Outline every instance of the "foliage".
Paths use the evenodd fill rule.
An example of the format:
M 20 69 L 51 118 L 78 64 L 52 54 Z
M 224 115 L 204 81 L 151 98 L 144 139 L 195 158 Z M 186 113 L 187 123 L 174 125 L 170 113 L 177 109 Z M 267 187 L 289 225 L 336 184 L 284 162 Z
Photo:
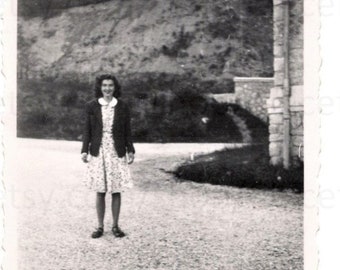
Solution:
M 237 33 L 239 23 L 240 19 L 239 15 L 236 13 L 234 9 L 224 9 L 216 8 L 215 10 L 216 20 L 213 21 L 208 24 L 207 28 L 207 32 L 214 38 L 222 38 L 226 39 Z
M 280 190 L 289 189 L 299 192 L 303 192 L 303 169 L 304 167 L 302 162 L 297 166 L 288 170 L 285 169 L 281 166 L 274 166 L 269 164 L 268 144 L 262 144 L 236 149 L 229 149 L 198 157 L 195 161 L 185 163 L 178 167 L 174 173 L 179 178 L 183 180 L 189 180 L 201 183 L 208 183 L 218 185 L 224 185 L 241 187 L 245 188 L 276 189 Z
M 141 5 L 137 0 L 121 1 L 94 6 L 106 0 L 61 0 L 57 1 L 47 0 L 33 0 L 27 1 L 19 0 L 19 15 L 29 19 L 35 16 L 41 16 L 36 21 L 41 27 L 41 31 L 35 31 L 33 25 L 26 20 L 21 20 L 26 32 L 23 36 L 29 43 L 18 42 L 18 52 L 24 51 L 27 57 L 20 57 L 19 67 L 24 78 L 35 77 L 39 76 L 39 71 L 57 74 L 63 77 L 70 70 L 77 72 L 83 62 L 85 67 L 90 62 L 101 69 L 111 69 L 121 73 L 137 72 L 146 72 L 152 70 L 165 70 L 167 64 L 173 73 L 190 72 L 201 78 L 220 80 L 231 74 L 238 76 L 273 76 L 273 27 L 272 18 L 273 8 L 270 0 L 254 0 L 232 1 L 218 0 L 200 1 L 196 0 L 167 4 L 165 0 L 144 1 Z M 52 63 L 37 52 L 36 48 L 47 46 L 57 40 L 56 34 L 60 31 L 65 33 L 61 39 L 57 41 L 61 46 L 61 57 Z M 75 12 L 65 12 L 65 16 L 50 21 L 49 17 L 57 15 L 70 7 L 87 5 L 94 4 L 91 8 L 82 8 Z M 163 4 L 164 8 L 145 9 L 151 2 Z M 110 29 L 107 28 L 107 22 L 114 19 L 114 23 Z M 33 37 L 39 41 L 35 44 L 28 40 Z M 114 51 L 109 48 L 112 42 L 116 46 Z M 79 69 L 89 72 L 90 68 L 83 68 Z M 145 16 L 150 17 L 148 21 L 142 20 Z M 97 57 L 92 56 L 94 51 L 98 52 Z M 96 19 L 96 28 L 91 22 Z M 171 7 L 176 7 L 175 13 Z M 126 25 L 124 29 L 119 27 Z
M 247 127 L 251 132 L 251 136 L 253 140 L 253 142 L 259 143 L 267 143 L 269 134 L 268 133 L 268 125 L 265 123 L 259 118 L 251 114 L 240 106 L 236 104 L 219 104 L 221 110 L 230 110 L 230 109 L 238 116 L 246 122 L 244 123 L 248 126 Z
M 212 72 L 218 74 L 222 74 L 226 61 L 228 64 L 228 71 L 237 76 L 254 76 L 249 74 L 257 74 L 256 76 L 261 76 L 266 77 L 273 76 L 273 70 L 272 66 L 273 58 L 273 4 L 271 0 L 245 0 L 236 2 L 232 5 L 216 5 L 213 10 L 214 17 L 206 24 L 204 31 L 206 35 L 210 36 L 214 39 L 226 39 L 226 50 L 217 52 L 215 63 L 211 67 Z
M 272 67 L 273 57 L 273 1 L 272 0 L 245 0 L 244 4 L 246 11 L 245 15 L 244 26 L 242 35 L 242 39 L 244 42 L 244 46 L 247 50 L 248 55 L 254 60 L 259 60 L 262 64 L 260 75 L 265 77 L 269 76 L 273 76 L 273 69 Z M 261 32 L 254 31 L 254 29 L 261 29 Z M 259 48 L 255 50 L 255 48 Z
M 21 122 L 23 123 L 25 129 L 31 129 L 40 130 L 44 128 L 48 123 L 54 121 L 54 117 L 52 116 L 50 112 L 40 109 L 42 108 L 37 108 L 30 113 L 32 114 L 27 115 L 26 120 Z
M 169 47 L 165 45 L 162 46 L 161 50 L 163 54 L 168 56 L 171 57 L 185 57 L 189 55 L 184 51 L 189 47 L 190 47 L 191 43 L 194 38 L 194 37 L 193 33 L 187 32 L 185 32 L 184 25 L 182 25 L 180 32 L 177 34 L 175 31 L 173 34 L 175 40 L 171 46 Z
M 218 114 L 214 113 L 215 108 L 215 104 L 210 100 L 198 93 L 197 89 L 191 87 L 172 90 L 170 89 L 158 91 L 152 91 L 147 97 L 145 93 L 139 94 L 135 94 L 135 98 L 126 99 L 132 109 L 132 124 L 137 141 L 180 142 L 192 142 L 203 141 L 214 142 L 241 141 L 241 136 L 237 128 L 231 119 L 224 115 L 220 117 L 210 117 Z M 206 125 L 201 119 L 207 116 L 210 120 Z
M 69 91 L 67 92 L 61 96 L 60 103 L 60 105 L 66 107 L 71 106 L 75 106 L 77 103 L 78 97 L 78 93 L 75 91 Z
M 205 84 L 194 80 L 190 80 L 188 76 L 181 77 L 162 74 L 143 74 L 130 78 L 122 77 L 121 81 L 123 89 L 122 99 L 128 104 L 131 110 L 133 136 L 135 141 L 144 142 L 239 142 L 243 139 L 233 120 L 226 113 L 228 106 L 221 106 L 201 93 L 200 87 Z M 59 81 L 55 80 L 38 81 L 32 80 L 18 80 L 18 137 L 24 137 L 80 140 L 83 121 L 82 113 L 85 103 L 93 97 L 92 85 L 65 78 Z M 243 118 L 253 121 L 253 117 L 247 112 L 240 109 Z M 259 128 L 267 131 L 267 126 L 263 125 Z M 210 119 L 205 123 L 204 118 Z
M 88 98 L 88 94 L 84 91 L 87 87 L 85 84 L 65 81 L 60 82 L 25 80 L 18 80 L 18 98 L 17 102 L 18 106 L 17 111 L 17 135 L 21 137 L 59 139 L 75 140 L 80 139 L 82 122 L 82 111 L 83 105 Z
M 91 4 L 96 4 L 108 1 L 110 0 L 56 0 L 58 1 L 52 0 L 18 0 L 18 12 L 19 16 L 24 16 L 22 17 L 30 18 L 40 16 L 47 18 L 55 16 L 59 14 L 64 9 L 79 6 L 83 6 Z

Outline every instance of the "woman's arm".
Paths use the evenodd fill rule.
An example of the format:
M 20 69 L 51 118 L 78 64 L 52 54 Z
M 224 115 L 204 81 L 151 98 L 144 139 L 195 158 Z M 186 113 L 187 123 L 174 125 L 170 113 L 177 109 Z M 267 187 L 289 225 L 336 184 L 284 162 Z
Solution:
M 131 131 L 131 126 L 130 121 L 131 123 L 130 111 L 128 107 L 126 105 L 125 112 L 126 116 L 125 127 L 125 138 L 126 146 L 125 144 L 128 153 L 130 153 L 134 154 L 135 152 L 135 151 L 132 140 Z
M 91 138 L 91 130 L 90 113 L 90 109 L 87 103 L 85 106 L 84 115 L 85 121 L 83 131 L 82 142 L 82 146 L 81 153 L 85 153 L 87 154 L 89 149 L 89 145 Z

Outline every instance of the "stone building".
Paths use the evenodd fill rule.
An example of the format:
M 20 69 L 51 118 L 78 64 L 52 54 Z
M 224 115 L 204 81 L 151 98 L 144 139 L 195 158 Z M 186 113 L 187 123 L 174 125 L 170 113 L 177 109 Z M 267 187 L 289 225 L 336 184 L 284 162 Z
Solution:
M 270 92 L 270 96 L 267 102 L 267 106 L 269 121 L 269 150 L 272 164 L 282 164 L 287 168 L 298 163 L 299 160 L 303 160 L 303 79 L 303 0 L 273 0 L 274 53 L 274 85 Z

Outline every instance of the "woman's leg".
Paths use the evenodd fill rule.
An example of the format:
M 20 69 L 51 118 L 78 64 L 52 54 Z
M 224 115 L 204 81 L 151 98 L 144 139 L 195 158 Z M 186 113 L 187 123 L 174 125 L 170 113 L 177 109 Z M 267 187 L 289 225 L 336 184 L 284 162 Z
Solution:
M 103 228 L 104 227 L 104 223 L 105 207 L 105 193 L 103 193 L 97 192 L 96 199 L 96 206 L 98 222 L 98 226 L 99 228 Z
M 121 200 L 121 193 L 112 193 L 112 202 L 111 206 L 113 219 L 113 227 L 118 227 L 119 216 L 120 212 Z
M 115 237 L 124 237 L 125 235 L 125 234 L 118 226 L 120 210 L 121 202 L 121 193 L 112 193 L 112 202 L 111 209 L 112 207 L 113 225 L 112 232 Z

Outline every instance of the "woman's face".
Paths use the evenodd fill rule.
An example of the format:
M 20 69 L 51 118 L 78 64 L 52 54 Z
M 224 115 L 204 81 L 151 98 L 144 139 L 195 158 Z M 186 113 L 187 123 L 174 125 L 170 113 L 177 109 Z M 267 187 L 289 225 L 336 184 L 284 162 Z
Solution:
M 115 89 L 113 80 L 109 79 L 105 79 L 102 81 L 101 90 L 104 98 L 112 98 Z

